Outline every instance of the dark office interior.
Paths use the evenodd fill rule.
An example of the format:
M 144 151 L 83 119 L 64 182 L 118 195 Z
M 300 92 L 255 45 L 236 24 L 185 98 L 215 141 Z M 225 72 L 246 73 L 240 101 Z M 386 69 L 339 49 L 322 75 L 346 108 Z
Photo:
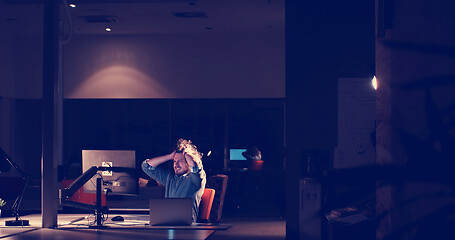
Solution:
M 45 232 L 49 229 L 58 229 L 57 215 L 87 213 L 83 210 L 59 206 L 58 191 L 64 181 L 73 180 L 83 174 L 81 150 L 134 150 L 138 177 L 150 180 L 141 170 L 140 165 L 144 159 L 169 153 L 179 138 L 191 139 L 203 156 L 202 160 L 207 177 L 222 175 L 228 176 L 221 219 L 215 224 L 226 224 L 231 228 L 193 235 L 174 233 L 183 239 L 299 239 L 303 240 L 376 239 L 455 239 L 455 206 L 453 170 L 455 157 L 455 62 L 454 3 L 448 0 L 427 1 L 361 0 L 334 1 L 262 0 L 247 1 L 235 0 L 131 0 L 0 0 L 0 147 L 16 165 L 0 159 L 0 197 L 6 204 L 0 207 L 0 239 L 46 239 L 95 237 L 99 239 L 162 238 L 123 229 L 116 232 L 80 233 L 73 231 Z M 148 198 L 161 192 L 151 180 L 148 187 L 139 187 L 137 196 L 106 196 L 108 206 L 125 209 L 109 215 L 125 215 L 148 207 Z M 13 216 L 14 203 L 24 183 L 21 171 L 29 175 L 19 212 L 22 218 L 39 215 L 39 227 L 20 231 L 3 223 Z M 262 157 L 260 162 L 232 159 L 230 150 L 245 150 L 259 148 Z M 165 239 L 175 239 L 168 231 Z

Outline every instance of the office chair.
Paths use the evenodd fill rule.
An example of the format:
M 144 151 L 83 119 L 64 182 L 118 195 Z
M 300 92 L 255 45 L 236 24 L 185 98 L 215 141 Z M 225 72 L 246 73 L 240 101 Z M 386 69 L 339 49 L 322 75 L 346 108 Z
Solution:
M 201 200 L 199 207 L 199 209 L 198 222 L 205 223 L 209 222 L 209 218 L 211 209 L 212 207 L 213 201 L 215 194 L 215 189 L 205 188 Z
M 221 218 L 224 201 L 225 196 L 226 192 L 228 177 L 227 175 L 219 174 L 209 177 L 209 178 L 206 186 L 210 188 L 215 189 L 215 195 L 212 207 L 210 214 L 210 222 L 215 223 L 219 222 Z
M 80 188 L 76 193 L 71 196 L 68 200 L 92 205 L 95 204 L 96 200 L 96 193 L 90 193 L 84 192 L 83 188 Z M 61 187 L 62 189 L 68 187 L 72 182 L 73 184 L 74 179 L 63 179 L 61 182 Z M 103 193 L 101 196 L 101 204 L 102 206 L 106 206 L 106 195 Z

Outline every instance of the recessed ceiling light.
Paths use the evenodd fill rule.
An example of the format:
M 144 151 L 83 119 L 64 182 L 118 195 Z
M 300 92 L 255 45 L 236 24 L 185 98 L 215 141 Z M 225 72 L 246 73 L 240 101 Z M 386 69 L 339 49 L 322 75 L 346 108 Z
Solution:
M 107 26 L 105 30 L 108 32 L 111 32 L 112 30 L 112 29 L 108 27 Z
M 77 6 L 74 4 L 69 4 L 70 7 L 75 8 Z

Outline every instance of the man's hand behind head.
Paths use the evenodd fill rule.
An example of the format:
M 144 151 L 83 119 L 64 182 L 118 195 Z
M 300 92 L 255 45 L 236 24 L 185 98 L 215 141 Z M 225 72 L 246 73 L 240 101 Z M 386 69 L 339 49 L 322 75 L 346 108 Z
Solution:
M 171 159 L 169 160 L 174 159 L 176 152 L 175 150 L 169 154 L 170 158 Z

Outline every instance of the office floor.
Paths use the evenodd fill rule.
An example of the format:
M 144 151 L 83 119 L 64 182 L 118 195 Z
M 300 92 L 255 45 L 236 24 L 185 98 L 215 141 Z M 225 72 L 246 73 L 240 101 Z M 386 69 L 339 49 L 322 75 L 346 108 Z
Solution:
M 11 220 L 4 218 L 0 218 L 0 239 L 19 240 L 25 239 L 29 240 L 54 239 L 60 239 L 71 240 L 76 239 L 119 240 L 136 238 L 147 239 L 185 239 L 189 240 L 194 239 L 223 240 L 227 239 L 232 240 L 236 239 L 241 240 L 245 239 L 252 240 L 285 240 L 285 220 L 277 218 L 227 218 L 222 221 L 223 224 L 232 224 L 232 227 L 226 230 L 218 230 L 214 231 L 209 229 L 193 230 L 186 230 L 182 229 L 172 230 L 164 229 L 152 231 L 149 229 L 132 225 L 126 226 L 115 224 L 113 228 L 103 230 L 89 229 L 83 226 L 94 219 L 86 220 L 85 219 L 74 224 L 69 225 L 70 222 L 84 216 L 74 215 L 65 215 L 59 214 L 59 229 L 46 229 L 40 228 L 41 222 L 41 215 L 32 215 L 24 216 L 23 219 L 29 220 L 31 226 L 25 227 L 5 227 L 5 220 Z M 144 224 L 141 219 L 137 221 L 138 225 Z
M 285 219 L 276 217 L 256 218 L 242 217 L 244 218 L 225 218 L 221 221 L 224 223 L 232 224 L 231 228 L 225 231 L 217 231 L 208 238 L 208 240 L 285 240 L 286 224 Z

